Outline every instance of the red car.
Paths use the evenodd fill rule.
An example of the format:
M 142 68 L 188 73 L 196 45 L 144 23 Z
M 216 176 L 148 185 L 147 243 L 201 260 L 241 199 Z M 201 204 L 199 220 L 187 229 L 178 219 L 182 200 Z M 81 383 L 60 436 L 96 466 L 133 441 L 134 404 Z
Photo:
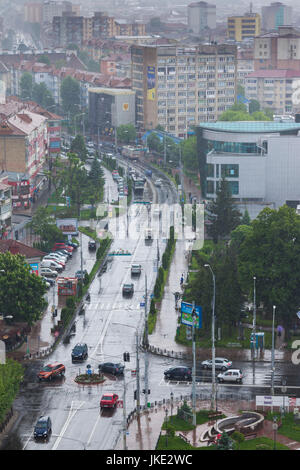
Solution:
M 65 373 L 65 367 L 62 363 L 56 362 L 55 363 L 49 364 L 44 367 L 38 374 L 38 375 L 39 380 L 52 380 L 53 377 L 59 376 L 63 376 Z
M 115 408 L 117 404 L 119 398 L 117 394 L 109 393 L 107 393 L 103 395 L 100 401 L 100 407 L 101 409 L 106 408 Z
M 59 250 L 63 249 L 66 250 L 71 253 L 73 252 L 74 248 L 70 246 L 65 244 L 66 243 L 55 243 L 54 248 L 53 246 L 53 251 Z

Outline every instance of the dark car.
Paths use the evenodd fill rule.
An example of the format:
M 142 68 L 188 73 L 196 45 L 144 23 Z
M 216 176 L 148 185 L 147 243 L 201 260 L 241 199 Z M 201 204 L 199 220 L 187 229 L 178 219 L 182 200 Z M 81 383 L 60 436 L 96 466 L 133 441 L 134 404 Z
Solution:
M 73 250 L 75 250 L 78 248 L 79 244 L 71 242 L 67 241 L 69 242 L 66 242 L 66 245 L 71 247 L 75 249 Z
M 88 358 L 88 348 L 86 343 L 77 343 L 73 349 L 71 354 L 72 362 L 81 362 Z
M 95 251 L 97 247 L 96 242 L 94 241 L 89 241 L 88 244 L 88 249 L 91 251 Z
M 55 280 L 52 278 L 47 277 L 45 276 L 41 276 L 42 278 L 43 279 L 51 285 L 51 286 L 55 284 Z
M 67 251 L 67 250 L 62 249 L 60 250 L 56 250 L 55 253 L 61 254 L 66 257 L 68 258 L 72 258 L 73 254 L 73 253 Z
M 50 435 L 52 431 L 52 427 L 51 420 L 49 416 L 40 416 L 34 428 L 34 438 L 37 439 L 41 438 L 43 439 L 47 439 Z
M 176 380 L 190 380 L 192 377 L 192 369 L 189 367 L 181 366 L 179 367 L 173 367 L 169 369 L 164 372 L 164 375 L 166 379 Z
M 106 362 L 108 363 L 99 364 L 98 368 L 100 372 L 105 373 L 111 374 L 115 376 L 122 375 L 123 375 L 125 366 L 121 364 L 112 363 Z
M 130 296 L 132 296 L 134 292 L 134 286 L 131 282 L 131 284 L 125 284 L 123 285 L 123 289 L 122 291 L 123 295 Z

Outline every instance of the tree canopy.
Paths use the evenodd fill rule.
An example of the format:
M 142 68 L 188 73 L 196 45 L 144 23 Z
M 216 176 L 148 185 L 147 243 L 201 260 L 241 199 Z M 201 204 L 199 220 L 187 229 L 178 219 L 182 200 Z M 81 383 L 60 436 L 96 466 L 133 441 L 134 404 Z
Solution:
M 26 262 L 25 257 L 18 255 L 14 255 L 9 252 L 0 253 L 0 312 L 6 316 L 13 315 L 13 321 L 26 322 L 30 325 L 39 319 L 46 304 L 44 297 L 46 290 L 45 285 L 40 277 L 31 273 L 30 267 Z
M 216 192 L 216 200 L 211 203 L 208 208 L 210 224 L 208 230 L 215 243 L 220 239 L 230 235 L 231 231 L 235 229 L 240 223 L 241 214 L 236 207 L 232 198 L 229 182 L 223 177 Z
M 66 76 L 68 77 L 64 78 L 61 84 L 61 96 L 63 109 L 65 113 L 76 114 L 78 111 L 78 107 L 80 104 L 80 86 L 78 81 L 70 76 Z
M 276 316 L 281 319 L 286 325 L 290 325 L 300 307 L 300 293 L 299 289 L 300 275 L 300 218 L 294 209 L 287 206 L 282 206 L 278 210 L 265 208 L 251 224 L 251 228 L 239 248 L 239 274 L 242 287 L 246 291 L 251 291 L 254 276 L 256 277 L 257 301 L 262 302 L 267 311 L 272 311 L 272 306 L 277 305 Z

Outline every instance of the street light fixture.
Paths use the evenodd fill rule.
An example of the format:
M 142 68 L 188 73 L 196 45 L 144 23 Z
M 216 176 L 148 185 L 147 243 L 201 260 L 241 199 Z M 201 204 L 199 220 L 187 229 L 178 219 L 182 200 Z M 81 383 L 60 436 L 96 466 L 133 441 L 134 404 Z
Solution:
M 271 366 L 272 370 L 271 371 L 271 394 L 273 397 L 274 393 L 274 384 L 275 366 L 275 359 L 274 340 L 274 333 L 275 315 L 276 307 L 277 306 L 273 305 L 272 325 L 272 349 Z
M 215 292 L 216 288 L 215 283 L 215 275 L 210 265 L 205 263 L 204 267 L 209 268 L 210 271 L 212 275 L 213 281 L 213 290 L 212 311 L 212 391 L 211 406 L 212 410 L 216 410 L 216 386 L 215 365 Z

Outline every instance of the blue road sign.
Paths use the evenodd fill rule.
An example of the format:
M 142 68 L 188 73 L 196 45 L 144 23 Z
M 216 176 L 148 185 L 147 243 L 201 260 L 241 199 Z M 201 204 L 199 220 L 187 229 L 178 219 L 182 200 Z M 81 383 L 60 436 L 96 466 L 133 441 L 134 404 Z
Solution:
M 141 302 L 140 305 L 140 307 L 145 307 L 145 303 L 143 302 Z

